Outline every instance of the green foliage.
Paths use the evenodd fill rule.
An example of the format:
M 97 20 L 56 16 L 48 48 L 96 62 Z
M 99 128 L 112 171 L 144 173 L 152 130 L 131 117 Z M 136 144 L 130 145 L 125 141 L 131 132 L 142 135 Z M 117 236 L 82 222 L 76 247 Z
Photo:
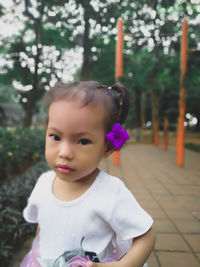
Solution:
M 114 82 L 115 77 L 114 79 L 115 72 L 114 74 L 115 66 L 115 41 L 113 36 L 112 36 L 108 38 L 108 42 L 104 44 L 104 38 L 100 37 L 93 42 L 92 42 L 94 50 L 92 54 L 93 60 L 91 68 L 92 68 L 91 77 L 92 80 L 96 80 L 104 84 L 108 85 L 108 86 L 113 84 Z
M 185 148 L 186 148 L 193 151 L 198 152 L 200 152 L 200 144 L 188 143 L 185 144 Z
M 16 96 L 15 98 L 13 87 L 11 86 L 9 86 L 4 83 L 5 84 L 0 84 L 0 97 L 1 101 L 0 105 L 1 103 L 5 103 L 11 101 L 12 101 L 16 103 L 17 101 Z
M 43 45 L 52 46 L 54 45 L 58 50 L 66 49 L 66 42 L 64 40 L 63 35 L 61 29 L 49 28 L 44 28 L 43 37 Z M 68 49 L 72 48 L 74 47 L 74 43 L 71 43 L 71 48 L 69 45 L 70 43 L 68 39 L 67 43 L 68 45 Z M 67 38 L 66 34 L 65 37 L 66 38 Z
M 12 129 L 0 128 L 0 159 L 1 157 L 0 166 L 0 183 L 6 180 L 10 176 L 15 176 L 21 173 L 28 167 L 40 159 L 44 154 L 44 132 L 39 129 L 29 129 L 21 127 L 17 127 Z
M 0 189 L 0 258 L 1 266 L 9 266 L 12 261 L 12 257 L 14 252 L 21 247 L 24 241 L 29 237 L 35 235 L 36 225 L 30 224 L 24 221 L 22 216 L 22 212 L 26 205 L 29 196 L 39 176 L 43 172 L 48 169 L 46 162 L 43 160 L 38 163 L 32 167 L 23 175 L 18 177 L 14 181 L 11 177 Z
M 67 41 L 69 38 L 68 33 L 71 37 L 72 31 L 67 31 L 68 28 L 64 24 L 66 17 L 65 15 L 63 19 L 63 6 L 65 5 L 64 1 L 53 1 L 46 3 L 45 1 L 39 0 L 34 3 L 29 0 L 24 1 L 25 9 L 23 13 L 19 14 L 13 8 L 13 16 L 21 21 L 24 25 L 16 34 L 6 39 L 2 38 L 2 42 L 0 42 L 1 54 L 4 60 L 3 61 L 2 71 L 0 74 L 0 82 L 6 84 L 11 85 L 14 80 L 19 84 L 18 99 L 24 110 L 24 125 L 28 128 L 31 124 L 33 115 L 37 112 L 37 103 L 42 97 L 46 89 L 48 89 L 50 82 L 59 80 L 63 72 L 65 61 L 64 53 L 67 45 L 72 47 L 73 42 Z M 13 5 L 16 6 L 22 3 L 20 1 L 14 1 Z M 58 12 L 61 16 L 56 16 Z M 59 28 L 56 24 L 59 23 Z
M 3 8 L 2 4 L 0 4 L 0 16 L 4 15 L 4 6 Z
M 179 89 L 180 44 L 181 24 L 184 17 L 189 20 L 189 48 L 198 48 L 199 34 L 198 26 L 191 22 L 198 17 L 199 4 L 195 4 L 185 0 L 175 1 L 154 0 L 150 1 L 140 0 L 130 1 L 126 0 L 108 1 L 96 1 L 92 0 L 86 1 L 78 0 L 66 1 L 62 0 L 44 1 L 40 0 L 36 1 L 25 0 L 25 13 L 18 15 L 14 15 L 24 22 L 24 28 L 9 40 L 3 40 L 0 46 L 2 55 L 7 61 L 11 60 L 13 64 L 4 66 L 0 81 L 6 84 L 16 80 L 24 86 L 31 85 L 33 89 L 28 91 L 19 91 L 21 104 L 28 115 L 29 123 L 32 115 L 38 111 L 36 103 L 42 97 L 51 80 L 55 81 L 60 79 L 69 66 L 65 51 L 79 47 L 83 47 L 83 66 L 78 66 L 78 70 L 74 79 L 79 80 L 81 76 L 85 79 L 94 79 L 107 84 L 114 83 L 116 22 L 120 16 L 124 21 L 124 32 L 130 36 L 125 36 L 124 47 L 124 67 L 123 82 L 129 89 L 131 93 L 133 104 L 139 105 L 140 94 L 144 94 L 147 100 L 150 84 L 153 84 L 153 90 L 159 101 L 159 111 L 162 118 L 165 113 L 175 114 L 177 107 L 176 103 Z M 187 91 L 190 95 L 187 101 L 200 94 L 198 90 L 200 81 L 199 64 L 199 54 L 188 54 L 188 72 Z M 133 114 L 140 111 L 132 109 L 132 121 L 141 116 Z M 175 96 L 171 102 L 172 97 L 165 100 L 166 92 Z M 13 2 L 18 5 L 22 0 Z M 167 106 L 162 101 L 169 102 Z M 169 110 L 164 110 L 164 105 Z M 146 103 L 148 107 L 152 104 Z

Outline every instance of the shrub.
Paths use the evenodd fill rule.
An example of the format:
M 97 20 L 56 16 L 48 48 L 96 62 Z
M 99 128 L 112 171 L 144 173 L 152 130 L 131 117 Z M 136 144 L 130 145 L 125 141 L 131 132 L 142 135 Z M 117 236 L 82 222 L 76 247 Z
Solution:
M 44 159 L 29 169 L 24 175 L 20 176 L 15 179 L 9 178 L 5 184 L 0 188 L 0 260 L 1 266 L 8 266 L 12 262 L 12 258 L 13 252 L 20 248 L 24 241 L 30 236 L 35 234 L 36 225 L 27 223 L 23 218 L 22 212 L 26 205 L 29 196 L 36 182 L 39 175 L 48 169 L 48 167 Z
M 0 183 L 6 180 L 7 177 L 16 176 L 23 173 L 26 168 L 34 163 L 39 160 L 44 153 L 44 132 L 39 129 L 32 129 L 20 127 L 15 128 L 11 129 L 4 128 L 0 128 Z
M 200 144 L 190 143 L 186 143 L 185 145 L 185 149 L 186 148 L 193 151 L 198 152 L 200 152 Z

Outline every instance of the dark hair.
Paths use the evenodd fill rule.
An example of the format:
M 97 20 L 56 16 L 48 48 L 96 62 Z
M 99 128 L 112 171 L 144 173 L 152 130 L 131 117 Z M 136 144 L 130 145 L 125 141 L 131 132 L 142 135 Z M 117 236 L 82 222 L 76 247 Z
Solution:
M 45 97 L 45 101 L 48 107 L 54 102 L 63 99 L 71 99 L 80 101 L 83 106 L 85 106 L 93 103 L 97 103 L 101 102 L 107 110 L 108 115 L 106 119 L 106 132 L 110 131 L 113 124 L 118 122 L 121 124 L 123 124 L 125 120 L 128 113 L 129 107 L 129 96 L 127 91 L 123 85 L 119 82 L 110 87 L 99 83 L 95 81 L 85 81 L 77 83 L 71 83 L 67 84 L 63 83 L 56 83 L 54 87 L 50 88 Z

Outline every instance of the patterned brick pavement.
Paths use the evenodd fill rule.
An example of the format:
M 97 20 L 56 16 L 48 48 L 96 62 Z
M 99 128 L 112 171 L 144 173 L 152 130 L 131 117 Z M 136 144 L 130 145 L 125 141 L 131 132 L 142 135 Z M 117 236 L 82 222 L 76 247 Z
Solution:
M 101 167 L 110 173 L 114 175 L 123 177 L 124 181 L 133 193 L 141 205 L 151 214 L 154 219 L 154 226 L 157 233 L 157 240 L 155 248 L 148 261 L 149 267 L 200 267 L 200 154 L 186 150 L 185 153 L 185 166 L 181 168 L 176 167 L 176 158 L 175 149 L 172 145 L 168 151 L 163 151 L 162 148 L 151 145 L 145 145 L 140 144 L 136 145 L 127 145 L 121 152 L 121 159 L 120 166 L 114 166 L 112 163 L 112 158 L 105 160 L 101 163 Z

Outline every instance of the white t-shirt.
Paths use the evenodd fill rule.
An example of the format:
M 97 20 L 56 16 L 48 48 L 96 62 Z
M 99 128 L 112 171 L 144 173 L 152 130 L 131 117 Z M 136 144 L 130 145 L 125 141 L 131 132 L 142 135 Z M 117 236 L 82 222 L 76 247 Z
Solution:
M 128 250 L 131 246 L 130 239 L 137 237 L 147 232 L 152 225 L 153 221 L 151 217 L 144 210 L 138 203 L 132 194 L 119 178 L 109 175 L 101 170 L 93 183 L 87 191 L 80 197 L 72 201 L 66 202 L 59 200 L 54 196 L 52 187 L 55 176 L 55 172 L 49 171 L 41 175 L 36 184 L 31 194 L 23 214 L 26 221 L 33 223 L 38 223 L 40 228 L 40 254 L 43 259 L 56 259 L 65 251 L 70 251 L 79 248 L 83 237 L 82 248 L 86 251 L 91 251 L 96 253 L 101 261 L 107 257 L 113 250 L 117 249 L 118 258 L 122 257 Z

